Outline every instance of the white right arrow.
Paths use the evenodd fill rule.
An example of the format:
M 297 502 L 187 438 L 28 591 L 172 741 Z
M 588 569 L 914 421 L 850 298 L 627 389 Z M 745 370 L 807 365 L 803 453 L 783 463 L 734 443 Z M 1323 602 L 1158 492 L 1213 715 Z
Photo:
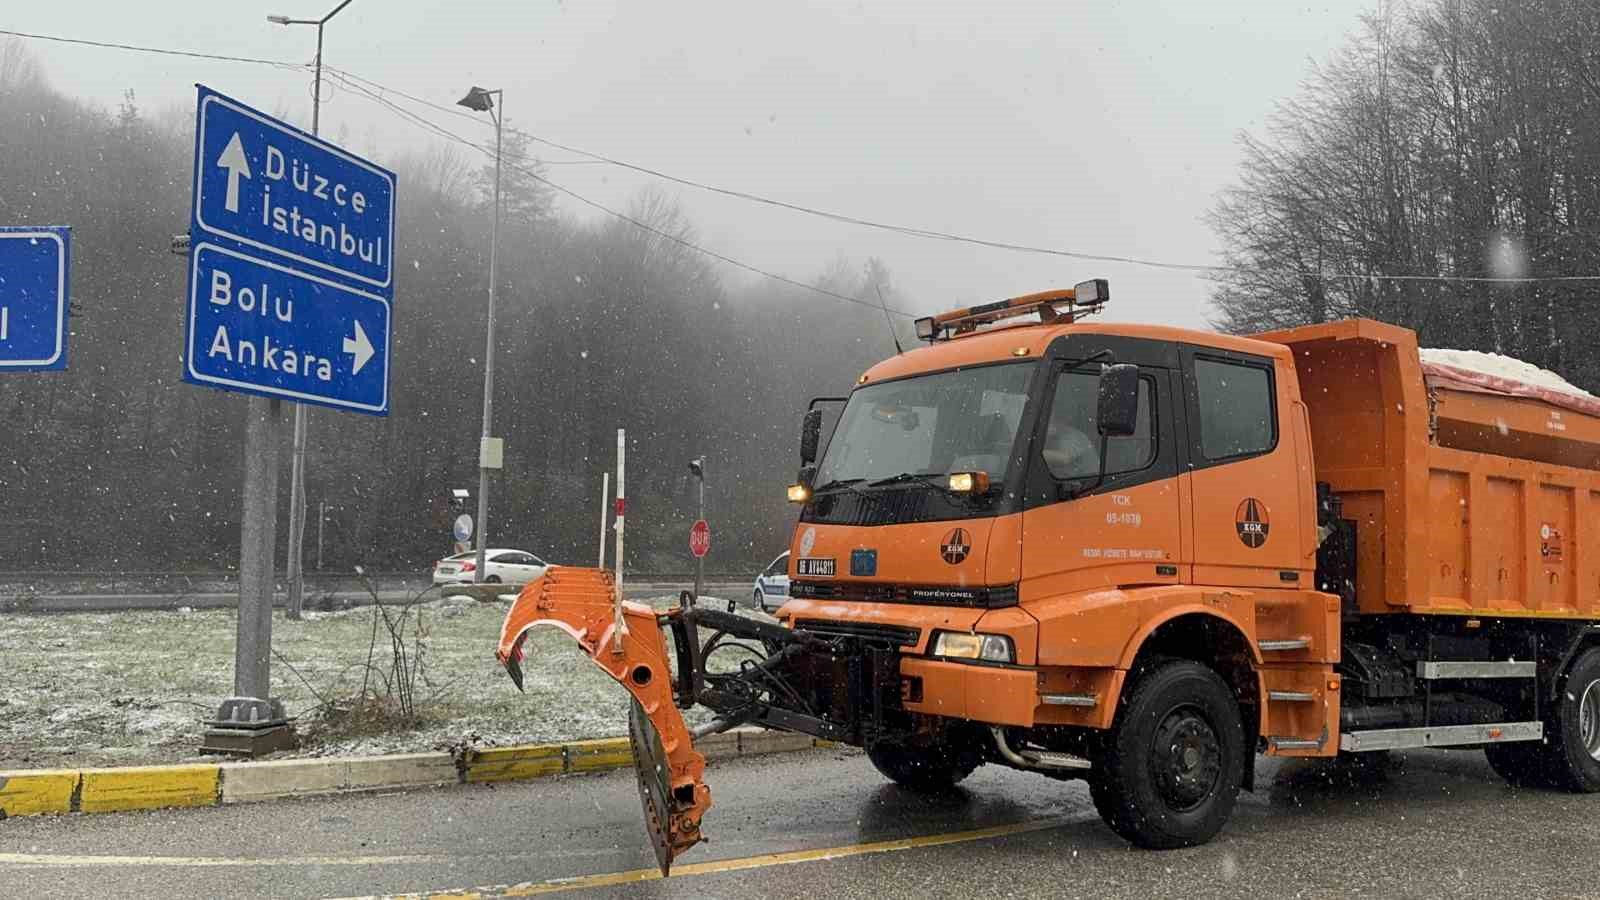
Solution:
M 354 324 L 355 336 L 343 338 L 343 352 L 352 354 L 354 361 L 351 375 L 357 375 L 374 354 L 374 349 L 360 323 L 357 320 Z
M 225 210 L 238 213 L 239 181 L 241 176 L 247 179 L 251 178 L 252 174 L 242 146 L 239 134 L 235 132 L 217 161 L 217 165 L 228 170 L 228 177 L 225 201 Z

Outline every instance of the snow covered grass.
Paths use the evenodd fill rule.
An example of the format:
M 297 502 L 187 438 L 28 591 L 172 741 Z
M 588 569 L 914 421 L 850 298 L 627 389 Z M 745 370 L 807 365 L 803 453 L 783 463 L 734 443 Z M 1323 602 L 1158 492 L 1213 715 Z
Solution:
M 233 610 L 6 616 L 0 628 L 0 769 L 169 762 L 195 758 L 202 733 L 219 700 L 231 691 L 235 617 Z M 627 694 L 584 657 L 566 636 L 549 629 L 535 629 L 525 646 L 526 695 L 518 692 L 492 655 L 507 604 L 444 600 L 421 606 L 426 648 L 417 694 L 421 725 L 397 732 L 327 722 L 319 698 L 352 698 L 358 693 L 373 632 L 373 608 L 309 614 L 304 622 L 290 622 L 276 614 L 273 624 L 272 694 L 283 700 L 303 739 L 299 756 L 425 751 L 467 741 L 481 745 L 591 738 L 626 734 Z M 375 664 L 388 667 L 388 632 L 380 625 Z

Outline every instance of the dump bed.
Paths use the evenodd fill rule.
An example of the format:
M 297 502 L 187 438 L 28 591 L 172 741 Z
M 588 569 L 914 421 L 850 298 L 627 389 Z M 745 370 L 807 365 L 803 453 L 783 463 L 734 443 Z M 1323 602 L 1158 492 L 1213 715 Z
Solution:
M 1413 331 L 1360 318 L 1260 335 L 1292 348 L 1312 437 L 1316 481 L 1328 483 L 1356 530 L 1355 606 L 1363 613 L 1400 612 L 1600 619 L 1600 404 L 1577 393 L 1421 358 Z

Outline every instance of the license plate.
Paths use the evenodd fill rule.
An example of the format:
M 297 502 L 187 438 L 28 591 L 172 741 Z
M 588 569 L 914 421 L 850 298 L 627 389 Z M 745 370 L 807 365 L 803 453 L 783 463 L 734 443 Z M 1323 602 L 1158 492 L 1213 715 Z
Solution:
M 439 572 L 446 575 L 455 574 L 458 570 L 454 567 L 442 567 Z
M 799 558 L 797 562 L 797 576 L 808 576 L 833 577 L 836 573 L 835 558 Z

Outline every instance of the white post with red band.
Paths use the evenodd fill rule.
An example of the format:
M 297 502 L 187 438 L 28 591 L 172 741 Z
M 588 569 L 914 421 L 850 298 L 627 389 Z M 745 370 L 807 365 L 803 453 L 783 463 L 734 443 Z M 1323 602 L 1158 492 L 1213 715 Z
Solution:
M 600 524 L 598 560 L 597 568 L 604 570 L 606 564 L 607 522 L 609 511 L 609 495 L 610 473 L 606 471 L 603 475 Z
M 616 536 L 615 571 L 614 624 L 616 635 L 613 641 L 613 653 L 619 655 L 623 653 L 622 637 L 626 636 L 627 630 L 622 611 L 623 584 L 624 536 L 625 502 L 624 477 L 625 457 L 625 430 L 620 428 L 617 432 L 617 484 L 615 504 L 615 528 Z

